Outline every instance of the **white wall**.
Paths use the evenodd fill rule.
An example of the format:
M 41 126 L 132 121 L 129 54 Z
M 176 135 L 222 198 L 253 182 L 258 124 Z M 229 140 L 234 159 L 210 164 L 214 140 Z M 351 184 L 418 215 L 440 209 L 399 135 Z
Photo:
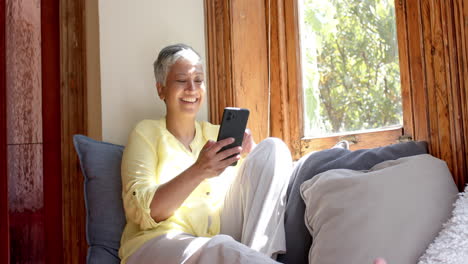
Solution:
M 102 140 L 120 144 L 126 144 L 128 135 L 137 122 L 143 119 L 157 119 L 165 115 L 165 105 L 157 96 L 152 66 L 160 49 L 170 44 L 183 43 L 190 45 L 205 59 L 204 13 L 203 0 L 140 0 L 136 1 L 120 0 L 99 0 L 100 57 L 102 112 Z M 199 120 L 207 120 L 208 116 L 207 99 L 204 104 L 198 116 Z

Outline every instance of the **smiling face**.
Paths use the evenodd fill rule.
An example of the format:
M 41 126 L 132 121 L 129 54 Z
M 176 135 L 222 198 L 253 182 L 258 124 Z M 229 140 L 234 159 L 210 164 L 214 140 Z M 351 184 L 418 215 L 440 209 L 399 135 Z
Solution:
M 161 99 L 165 101 L 168 115 L 188 115 L 194 117 L 200 108 L 204 98 L 206 90 L 204 82 L 204 75 L 202 65 L 183 58 L 181 58 L 174 63 L 171 67 L 166 78 L 166 83 L 165 87 L 162 83 L 157 83 L 158 94 Z

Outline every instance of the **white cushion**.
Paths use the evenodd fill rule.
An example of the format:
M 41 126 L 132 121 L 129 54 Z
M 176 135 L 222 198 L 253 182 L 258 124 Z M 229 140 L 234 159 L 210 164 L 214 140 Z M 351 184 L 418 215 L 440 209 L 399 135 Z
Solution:
M 456 202 L 450 220 L 445 223 L 443 228 L 433 243 L 428 248 L 425 253 L 421 258 L 419 264 L 433 264 L 437 263 L 444 264 L 468 264 L 468 186 L 467 186 Z
M 426 154 L 379 163 L 367 172 L 341 169 L 324 172 L 303 183 L 301 187 L 301 193 L 306 205 L 305 222 L 313 238 L 313 242 L 309 254 L 309 263 L 329 264 L 344 263 L 371 263 L 377 257 L 384 257 L 389 264 L 415 264 L 433 240 L 443 224 L 450 216 L 458 191 L 445 162 Z

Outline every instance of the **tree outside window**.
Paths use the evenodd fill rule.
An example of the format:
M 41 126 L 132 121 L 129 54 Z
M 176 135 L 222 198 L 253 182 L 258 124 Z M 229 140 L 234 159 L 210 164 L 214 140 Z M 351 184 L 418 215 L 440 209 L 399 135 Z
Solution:
M 402 126 L 402 112 L 400 74 L 398 59 L 394 2 L 390 0 L 301 0 L 299 4 L 300 18 L 301 49 L 304 93 L 304 137 L 320 137 L 343 133 Z

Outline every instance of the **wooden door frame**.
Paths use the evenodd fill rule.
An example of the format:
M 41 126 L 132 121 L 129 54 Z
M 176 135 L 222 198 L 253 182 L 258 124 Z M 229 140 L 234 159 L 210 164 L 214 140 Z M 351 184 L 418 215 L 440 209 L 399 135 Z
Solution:
M 67 0 L 41 0 L 41 48 L 43 143 L 43 167 L 45 234 L 45 257 L 46 263 L 84 263 L 86 258 L 85 213 L 83 195 L 83 178 L 80 173 L 76 154 L 73 148 L 72 141 L 73 134 L 86 132 L 86 83 L 84 21 L 84 0 L 77 1 Z M 10 263 L 8 204 L 7 136 L 6 79 L 6 30 L 3 25 L 0 30 L 0 216 L 0 263 Z M 6 24 L 6 1 L 0 1 L 0 21 L 2 25 Z
M 60 75 L 61 85 L 56 95 L 60 95 L 60 111 L 61 115 L 58 121 L 60 132 L 59 144 L 61 148 L 58 153 L 61 153 L 61 167 L 60 176 L 61 182 L 60 191 L 62 195 L 61 206 L 61 216 L 63 220 L 63 263 L 73 264 L 85 263 L 87 251 L 86 233 L 86 215 L 84 199 L 83 177 L 81 173 L 78 158 L 73 145 L 72 138 L 74 134 L 87 134 L 87 96 L 85 24 L 85 0 L 60 0 L 59 13 L 60 40 L 59 44 L 60 56 L 59 67 L 56 72 Z
M 85 10 L 85 0 L 42 0 L 41 5 L 42 21 L 43 95 L 43 128 L 48 131 L 43 131 L 44 153 L 44 191 L 46 226 L 46 263 L 82 263 L 86 262 L 87 247 L 85 234 L 86 230 L 86 214 L 84 202 L 83 181 L 77 156 L 73 145 L 72 138 L 74 134 L 86 134 L 87 130 L 86 71 L 85 26 L 84 18 Z
M 60 140 L 61 138 L 61 126 L 60 71 L 60 17 L 59 0 L 41 0 L 41 59 L 42 89 L 43 155 L 43 178 L 45 233 L 45 257 L 46 263 L 63 263 L 63 257 L 64 253 L 63 246 L 63 235 L 62 228 L 63 224 L 62 211 L 62 176 L 61 172 L 62 166 L 61 161 L 62 157 Z
M 7 110 L 6 105 L 6 50 L 5 52 L 6 44 L 6 31 L 5 27 L 6 21 L 6 6 L 5 1 L 0 1 L 0 26 L 0 38 L 0 216 L 0 263 L 10 263 L 9 252 L 9 228 L 8 205 L 8 192 L 7 149 L 7 125 L 6 114 Z

